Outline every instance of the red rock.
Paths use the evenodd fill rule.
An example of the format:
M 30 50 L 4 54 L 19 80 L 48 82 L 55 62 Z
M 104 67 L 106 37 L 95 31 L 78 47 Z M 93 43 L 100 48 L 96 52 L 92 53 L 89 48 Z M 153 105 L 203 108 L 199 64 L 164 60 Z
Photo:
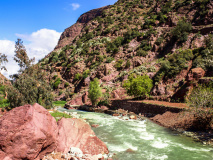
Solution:
M 91 127 L 92 127 L 96 128 L 100 126 L 97 124 L 92 124 Z
M 108 150 L 106 146 L 101 140 L 97 138 L 89 125 L 82 120 L 80 119 L 68 119 L 62 118 L 62 119 L 58 121 L 58 131 L 59 129 L 58 138 L 58 144 L 57 151 L 60 152 L 66 152 L 68 151 L 70 147 L 75 147 L 80 148 L 83 152 L 85 154 L 97 155 L 103 153 L 108 153 Z
M 205 75 L 205 71 L 201 68 L 195 68 L 193 69 L 192 69 L 190 73 L 188 75 L 188 81 L 194 81 L 198 80 L 204 76 Z
M 26 159 L 30 160 L 42 158 L 45 154 L 50 153 L 55 150 L 57 143 L 56 139 L 58 131 L 57 124 L 55 120 L 48 111 L 38 104 L 34 104 L 33 106 L 29 105 L 18 107 L 5 114 L 0 120 L 0 159 L 8 160 L 12 159 L 13 160 L 19 160 Z
M 113 116 L 119 116 L 119 114 L 115 114 L 117 113 L 113 114 Z
M 99 109 L 105 110 L 109 110 L 109 108 L 105 106 L 101 106 L 101 108 Z

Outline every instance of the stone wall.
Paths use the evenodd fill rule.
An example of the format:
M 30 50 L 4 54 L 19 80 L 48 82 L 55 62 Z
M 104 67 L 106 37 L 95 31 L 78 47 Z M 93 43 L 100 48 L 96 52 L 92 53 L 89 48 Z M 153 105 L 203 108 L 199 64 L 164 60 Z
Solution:
M 168 111 L 169 111 L 173 113 L 178 113 L 182 111 L 183 110 L 182 108 L 168 107 L 160 105 L 149 104 L 140 102 L 139 101 L 125 100 L 111 100 L 112 104 L 110 108 L 111 109 L 113 110 L 120 109 L 128 110 L 129 112 L 133 112 L 137 114 L 141 113 L 143 115 L 147 117 L 152 117 L 158 114 L 162 114 Z

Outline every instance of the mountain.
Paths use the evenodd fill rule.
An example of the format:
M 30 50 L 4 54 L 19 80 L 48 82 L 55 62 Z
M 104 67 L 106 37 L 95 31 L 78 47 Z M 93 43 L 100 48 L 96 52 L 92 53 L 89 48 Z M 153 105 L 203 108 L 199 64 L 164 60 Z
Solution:
M 128 78 L 128 75 L 148 75 L 153 81 L 154 86 L 151 93 L 151 98 L 156 99 L 173 100 L 183 100 L 187 93 L 191 91 L 195 83 L 202 77 L 213 77 L 213 0 L 208 0 L 119 0 L 113 5 L 92 10 L 80 16 L 76 23 L 64 31 L 55 49 L 39 63 L 42 68 L 50 73 L 49 78 L 50 83 L 53 87 L 59 99 L 67 99 L 76 104 L 82 104 L 82 95 L 86 96 L 90 81 L 97 77 L 101 82 L 101 86 L 105 89 L 111 89 L 113 98 L 125 98 L 125 91 L 122 87 L 123 82 Z

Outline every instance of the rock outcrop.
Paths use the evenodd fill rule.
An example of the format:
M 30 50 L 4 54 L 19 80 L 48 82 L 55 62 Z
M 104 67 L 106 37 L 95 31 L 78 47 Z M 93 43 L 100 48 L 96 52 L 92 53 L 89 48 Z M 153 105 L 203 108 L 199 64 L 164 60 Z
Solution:
M 16 160 L 20 160 L 27 159 L 29 160 L 42 158 L 45 154 L 50 153 L 57 148 L 57 135 L 58 131 L 57 124 L 54 118 L 50 115 L 48 111 L 38 104 L 34 104 L 33 106 L 27 105 L 16 108 L 11 111 L 6 113 L 0 120 L 0 159 Z
M 75 24 L 70 27 L 66 29 L 65 30 L 62 34 L 56 47 L 54 48 L 57 49 L 61 48 L 69 44 L 71 44 L 75 37 L 79 35 L 80 34 L 82 29 L 83 29 L 84 25 L 93 19 L 98 16 L 100 16 L 103 11 L 104 10 L 108 8 L 110 6 L 106 6 L 104 7 L 92 10 L 88 12 L 81 15 Z
M 67 153 L 70 148 L 70 146 L 80 148 L 84 154 L 99 155 L 97 154 L 104 153 L 108 153 L 108 150 L 106 146 L 101 140 L 96 137 L 94 132 L 92 131 L 90 126 L 82 120 L 80 119 L 68 119 L 62 118 L 58 123 L 59 128 L 58 143 L 57 151 L 59 152 L 63 152 Z
M 34 104 L 33 106 L 29 105 L 18 107 L 10 111 L 5 114 L 0 119 L 0 160 L 24 160 L 22 159 L 30 160 L 37 160 L 41 159 L 46 155 L 55 151 L 59 151 L 63 153 L 68 153 L 71 147 L 76 147 L 80 149 L 84 154 L 95 155 L 109 152 L 105 144 L 99 139 L 95 135 L 91 128 L 87 123 L 80 119 L 67 119 L 63 118 L 57 124 L 56 120 L 52 117 L 48 111 L 38 104 Z

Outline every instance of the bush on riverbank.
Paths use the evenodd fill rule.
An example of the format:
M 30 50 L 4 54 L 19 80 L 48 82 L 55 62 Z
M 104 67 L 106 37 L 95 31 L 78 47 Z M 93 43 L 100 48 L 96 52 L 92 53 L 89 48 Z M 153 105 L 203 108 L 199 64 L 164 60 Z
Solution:
M 142 76 L 137 76 L 135 79 L 133 76 L 129 76 L 128 80 L 126 81 L 125 82 L 123 86 L 127 91 L 127 93 L 128 95 L 140 98 L 142 97 L 143 98 L 149 95 L 150 92 L 153 86 L 153 83 L 151 79 L 146 75 Z
M 205 85 L 201 85 L 194 89 L 189 97 L 188 102 L 191 108 L 194 113 L 195 119 L 196 117 L 196 122 L 195 122 L 198 129 L 204 130 L 208 130 L 211 129 L 211 125 L 213 120 L 213 84 L 211 84 L 207 86 Z

